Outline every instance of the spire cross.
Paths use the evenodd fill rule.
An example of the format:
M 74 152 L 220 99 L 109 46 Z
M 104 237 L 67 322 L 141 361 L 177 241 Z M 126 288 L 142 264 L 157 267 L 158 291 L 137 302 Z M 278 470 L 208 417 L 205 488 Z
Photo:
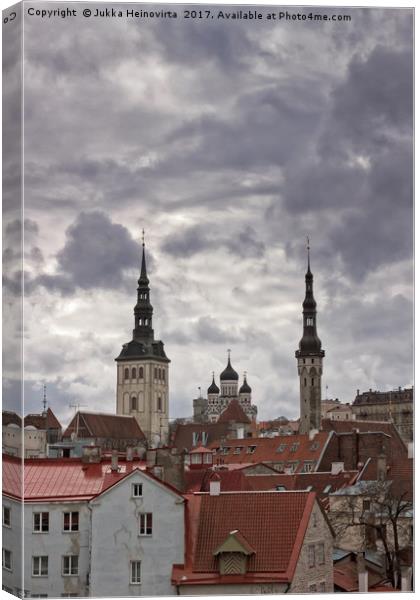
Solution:
M 247 373 L 247 371 L 244 371 L 244 379 L 246 379 Z
M 145 244 L 145 231 L 143 227 L 142 232 L 142 245 L 144 248 Z

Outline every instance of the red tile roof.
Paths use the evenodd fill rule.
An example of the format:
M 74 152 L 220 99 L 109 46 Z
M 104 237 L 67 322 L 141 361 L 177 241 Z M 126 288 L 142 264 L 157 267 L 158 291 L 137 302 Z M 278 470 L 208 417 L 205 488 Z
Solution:
M 213 496 L 206 494 L 185 495 L 188 501 L 186 509 L 186 548 L 185 565 L 175 565 L 172 580 L 174 584 L 218 583 L 225 581 L 231 583 L 242 583 L 248 581 L 291 581 L 293 576 L 316 496 L 313 492 L 231 492 Z M 213 554 L 233 530 L 239 532 L 255 552 L 248 559 L 247 575 L 239 576 L 219 576 L 218 559 Z
M 227 440 L 222 443 L 216 441 L 208 446 L 213 449 L 218 449 L 214 458 L 214 463 L 224 464 L 233 463 L 258 463 L 262 462 L 283 463 L 298 463 L 296 470 L 300 470 L 303 466 L 303 461 L 317 462 L 327 442 L 329 436 L 328 432 L 321 432 L 315 435 L 314 439 L 310 440 L 307 434 L 284 436 L 278 436 L 270 438 L 255 438 L 233 439 Z M 253 451 L 251 447 L 256 447 Z
M 413 489 L 414 469 L 413 460 L 406 457 L 398 456 L 389 458 L 391 463 L 388 466 L 386 479 L 392 482 L 391 489 L 395 496 L 399 497 L 403 497 L 404 500 L 413 501 Z M 377 479 L 378 467 L 376 458 L 369 458 L 360 474 L 358 479 L 362 481 L 373 481 Z
M 247 424 L 251 422 L 247 415 L 245 413 L 238 400 L 233 398 L 229 403 L 227 407 L 222 413 L 219 417 L 218 422 L 221 423 L 231 422 L 232 421 L 236 423 Z
M 153 474 L 146 470 L 146 462 L 137 460 L 129 461 L 119 460 L 119 472 L 111 472 L 111 460 L 104 460 L 100 463 L 84 463 L 79 459 L 24 459 L 24 501 L 69 500 L 73 499 L 88 500 L 103 492 L 136 470 L 141 470 L 151 478 L 180 495 L 178 490 L 156 478 Z M 11 456 L 3 455 L 3 494 L 18 498 L 22 498 L 22 460 Z
M 354 430 L 358 430 L 360 432 L 382 432 L 392 437 L 393 453 L 407 454 L 407 449 L 398 431 L 393 423 L 389 422 L 365 421 L 336 421 L 329 419 L 322 419 L 322 431 L 334 431 L 337 433 L 350 433 Z
M 79 438 L 92 438 L 131 439 L 144 440 L 145 436 L 135 418 L 131 416 L 127 416 L 110 414 L 79 412 L 72 420 L 63 435 L 63 438 L 69 438 L 73 432 L 77 429 Z
M 216 440 L 219 440 L 228 436 L 230 428 L 228 423 L 189 423 L 187 424 L 178 424 L 173 437 L 173 444 L 180 452 L 185 450 L 190 451 L 194 446 L 194 435 L 196 435 L 198 439 L 198 444 L 204 444 L 209 445 Z M 202 435 L 204 433 L 206 437 L 206 441 L 204 443 Z
M 184 475 L 185 487 L 186 492 L 208 492 L 210 487 L 210 480 L 215 473 L 220 477 L 221 491 L 239 491 L 252 490 L 249 479 L 242 470 L 224 470 L 202 469 L 200 470 L 194 470 L 186 471 Z

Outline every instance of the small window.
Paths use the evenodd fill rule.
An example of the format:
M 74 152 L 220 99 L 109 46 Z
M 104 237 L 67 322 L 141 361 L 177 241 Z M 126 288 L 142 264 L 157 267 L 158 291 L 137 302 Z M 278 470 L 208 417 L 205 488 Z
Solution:
M 44 533 L 49 531 L 49 513 L 47 512 L 41 512 L 39 513 L 34 513 L 33 516 L 33 532 L 44 532 Z
M 250 446 L 248 446 L 247 451 L 247 453 L 251 454 L 255 453 L 256 449 L 256 446 L 254 445 Z
M 12 570 L 12 554 L 10 550 L 3 548 L 2 551 L 2 567 L 7 570 Z
M 325 563 L 325 552 L 324 543 L 320 543 L 319 545 L 318 543 L 318 565 L 324 565 Z
M 286 491 L 286 487 L 283 485 L 276 485 L 275 489 L 277 490 L 275 491 Z
M 371 501 L 369 500 L 364 499 L 363 502 L 363 511 L 369 511 L 371 507 Z
M 205 453 L 204 455 L 203 462 L 206 464 L 211 464 L 213 462 L 212 457 L 212 453 Z
M 65 512 L 64 515 L 63 526 L 63 530 L 68 532 L 72 532 L 79 531 L 79 512 Z
M 311 378 L 311 386 L 314 386 L 314 378 Z
M 129 380 L 129 368 L 125 368 L 124 373 L 124 378 L 125 380 Z
M 131 561 L 130 564 L 130 584 L 140 584 L 141 582 L 141 561 Z
M 79 555 L 68 555 L 63 557 L 62 566 L 62 575 L 67 576 L 78 575 L 79 571 L 79 561 L 78 563 Z
M 332 488 L 331 484 L 327 484 L 329 485 L 326 485 L 323 491 L 324 494 L 326 494 L 330 492 Z
M 133 411 L 137 411 L 137 400 L 136 396 L 132 396 L 131 401 L 131 410 Z
M 325 582 L 320 582 L 319 585 L 319 592 L 321 593 L 325 593 L 326 589 L 326 585 Z
M 3 506 L 3 525 L 6 527 L 11 527 L 11 508 L 6 506 Z
M 139 370 L 139 378 L 142 379 L 143 379 L 144 375 L 144 372 L 143 367 L 140 367 Z
M 243 448 L 242 446 L 238 446 L 240 447 L 235 447 L 234 454 L 240 454 L 242 452 Z
M 297 451 L 299 446 L 299 442 L 294 442 L 290 447 L 290 452 L 293 453 Z
M 310 567 L 314 567 L 315 565 L 315 544 L 314 546 L 313 544 L 308 546 L 308 566 Z
M 132 486 L 132 496 L 135 497 L 142 497 L 142 483 L 133 483 Z
M 158 411 L 162 411 L 162 398 L 159 396 L 157 400 L 158 408 L 157 406 Z
M 158 370 L 158 379 L 161 380 L 162 378 L 162 372 L 160 368 Z
M 308 379 L 304 378 L 304 385 L 306 388 L 307 384 L 307 380 Z
M 313 466 L 312 462 L 304 462 L 303 471 L 303 472 L 307 473 L 308 472 L 312 472 L 312 466 Z
M 200 453 L 195 453 L 191 454 L 191 464 L 202 464 L 202 458 Z
M 139 535 L 144 536 L 151 536 L 152 534 L 152 527 L 153 517 L 152 513 L 141 513 L 139 516 Z
M 276 450 L 277 453 L 283 453 L 286 448 L 286 444 L 282 443 L 283 444 L 280 444 Z
M 312 357 L 311 362 L 313 364 L 314 364 L 314 360 Z
M 48 576 L 48 556 L 32 556 L 32 576 L 39 577 L 44 576 Z
M 156 368 L 154 368 L 154 378 L 157 379 L 158 379 L 158 369 Z
M 136 369 L 134 366 L 132 369 L 132 379 L 137 379 L 137 374 Z

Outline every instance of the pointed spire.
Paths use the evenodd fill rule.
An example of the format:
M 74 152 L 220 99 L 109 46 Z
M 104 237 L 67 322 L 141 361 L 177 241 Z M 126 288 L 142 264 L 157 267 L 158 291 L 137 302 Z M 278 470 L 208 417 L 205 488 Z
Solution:
M 43 412 L 46 412 L 47 401 L 46 394 L 46 384 L 44 384 L 43 387 L 43 402 L 42 400 L 43 406 Z
M 308 265 L 307 272 L 310 273 L 310 240 L 308 235 L 307 238 L 307 251 Z
M 141 271 L 140 278 L 138 282 L 140 284 L 144 284 L 148 285 L 149 281 L 147 274 L 146 262 L 145 251 L 145 232 L 143 228 L 142 233 L 142 254 Z

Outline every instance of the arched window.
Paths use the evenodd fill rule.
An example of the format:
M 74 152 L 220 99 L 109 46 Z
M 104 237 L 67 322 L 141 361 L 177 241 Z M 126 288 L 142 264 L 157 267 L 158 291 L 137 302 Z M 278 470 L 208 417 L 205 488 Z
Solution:
M 129 368 L 125 368 L 124 373 L 124 379 L 127 380 L 129 379 Z
M 136 411 L 137 409 L 137 400 L 136 396 L 132 396 L 131 399 L 131 409 L 132 411 Z
M 157 400 L 157 407 L 158 411 L 162 411 L 162 398 L 159 396 Z
M 158 377 L 158 370 L 155 366 L 154 371 L 154 378 L 157 379 Z
M 143 379 L 144 375 L 143 367 L 140 367 L 139 370 L 139 378 L 142 379 Z
M 165 373 L 166 375 L 165 369 L 162 369 L 162 378 L 164 382 L 166 377 Z
M 136 379 L 137 378 L 136 369 L 134 366 L 132 369 L 132 379 Z
M 305 377 L 304 379 L 304 384 L 305 388 L 307 384 L 307 381 Z

